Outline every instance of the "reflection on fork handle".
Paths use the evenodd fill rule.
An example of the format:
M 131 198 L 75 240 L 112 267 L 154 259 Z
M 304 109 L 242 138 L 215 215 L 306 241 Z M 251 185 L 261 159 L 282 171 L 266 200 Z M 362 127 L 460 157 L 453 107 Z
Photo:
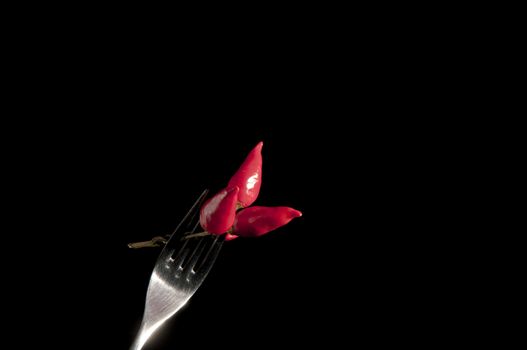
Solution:
M 143 323 L 142 323 L 138 333 L 140 336 L 136 337 L 136 338 L 130 349 L 131 350 L 141 350 L 144 346 L 153 333 L 157 330 L 162 323 L 158 325 L 152 325 L 148 327 Z
M 144 337 L 136 337 L 136 338 L 134 341 L 134 342 L 130 348 L 130 350 L 141 350 L 146 342 L 147 339 L 144 339 Z M 139 333 L 137 334 L 143 334 L 144 327 L 143 323 L 139 329 Z

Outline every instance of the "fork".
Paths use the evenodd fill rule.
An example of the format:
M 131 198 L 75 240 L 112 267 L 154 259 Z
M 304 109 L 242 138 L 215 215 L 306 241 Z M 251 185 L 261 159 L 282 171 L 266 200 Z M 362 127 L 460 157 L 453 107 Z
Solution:
M 224 241 L 224 236 L 207 236 L 198 238 L 182 239 L 183 235 L 194 233 L 199 225 L 199 207 L 209 191 L 205 190 L 191 208 L 172 234 L 159 256 L 156 263 L 148 286 L 144 313 L 140 328 L 130 350 L 140 350 L 156 330 L 184 306 L 200 286 L 211 269 L 219 253 Z

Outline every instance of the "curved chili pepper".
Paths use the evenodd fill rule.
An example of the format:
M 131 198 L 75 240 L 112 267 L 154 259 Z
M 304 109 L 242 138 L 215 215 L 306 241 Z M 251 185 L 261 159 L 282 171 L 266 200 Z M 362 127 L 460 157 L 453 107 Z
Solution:
M 263 146 L 263 142 L 259 142 L 248 155 L 240 167 L 230 180 L 228 184 L 229 187 L 238 186 L 240 189 L 238 196 L 238 200 L 242 207 L 246 207 L 252 204 L 256 199 L 259 193 L 261 185 L 262 167 L 262 161 L 261 150 Z
M 200 214 L 200 223 L 203 229 L 212 234 L 222 234 L 228 231 L 233 224 L 236 213 L 236 204 L 238 196 L 239 188 L 237 186 L 224 189 L 211 198 L 201 207 Z
M 302 216 L 301 212 L 292 208 L 286 207 L 272 207 L 255 206 L 241 210 L 237 214 L 233 226 L 232 232 L 233 234 L 245 237 L 257 237 L 263 235 L 284 225 L 291 221 L 294 218 Z

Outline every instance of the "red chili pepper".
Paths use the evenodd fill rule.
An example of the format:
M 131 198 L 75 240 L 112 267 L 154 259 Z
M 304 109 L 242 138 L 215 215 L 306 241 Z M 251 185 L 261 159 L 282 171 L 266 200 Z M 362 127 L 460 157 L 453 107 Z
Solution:
M 238 196 L 238 200 L 242 207 L 246 207 L 252 204 L 256 199 L 259 193 L 261 185 L 262 167 L 262 161 L 261 150 L 263 146 L 263 142 L 259 142 L 255 147 L 248 155 L 240 167 L 230 180 L 228 184 L 229 187 L 238 186 L 240 189 Z
M 237 213 L 234 223 L 232 231 L 233 234 L 245 237 L 257 237 L 263 235 L 288 223 L 294 218 L 302 216 L 301 212 L 292 208 L 286 207 L 272 207 L 254 206 L 242 210 Z
M 226 233 L 225 237 L 225 241 L 230 241 L 235 239 L 238 238 L 238 237 L 239 236 L 228 233 Z
M 237 186 L 224 189 L 211 198 L 201 207 L 200 214 L 200 223 L 203 229 L 212 234 L 222 234 L 228 231 L 233 224 L 236 213 L 236 204 L 238 196 L 239 188 Z

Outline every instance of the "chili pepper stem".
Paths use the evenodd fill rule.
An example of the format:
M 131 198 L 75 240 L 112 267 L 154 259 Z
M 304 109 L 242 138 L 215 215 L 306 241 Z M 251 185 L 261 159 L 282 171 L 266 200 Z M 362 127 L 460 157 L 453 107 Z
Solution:
M 159 236 L 157 236 L 150 239 L 152 240 L 140 242 L 130 243 L 128 245 L 129 248 L 136 249 L 150 247 L 158 247 L 164 244 L 166 244 L 167 240 L 167 238 Z
M 184 240 L 192 238 L 205 236 L 210 235 L 210 233 L 206 231 L 204 231 L 202 232 L 196 233 L 185 236 L 180 239 L 183 240 Z
M 163 236 L 165 237 L 157 236 L 152 238 L 151 240 L 139 242 L 129 243 L 128 247 L 132 249 L 149 248 L 158 247 L 163 245 L 167 243 L 167 242 L 170 237 L 170 235 Z M 181 240 L 184 240 L 192 238 L 206 236 L 211 234 L 206 231 L 196 233 L 187 235 L 182 237 Z

